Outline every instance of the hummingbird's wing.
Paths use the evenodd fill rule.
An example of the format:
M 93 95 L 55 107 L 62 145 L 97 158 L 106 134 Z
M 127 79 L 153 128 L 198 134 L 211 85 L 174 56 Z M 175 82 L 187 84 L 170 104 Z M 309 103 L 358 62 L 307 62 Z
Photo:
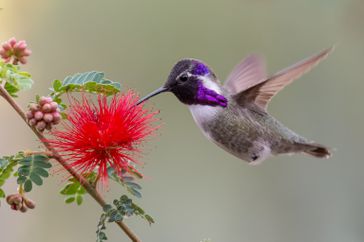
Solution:
M 250 88 L 266 80 L 267 77 L 265 67 L 265 63 L 264 59 L 260 56 L 256 55 L 251 55 L 246 58 L 242 60 L 239 64 L 237 64 L 227 78 L 224 84 L 224 88 L 229 91 L 232 95 L 237 94 Z
M 333 49 L 333 47 L 324 50 L 317 54 L 301 61 L 287 68 L 282 70 L 260 83 L 250 88 L 235 95 L 236 100 L 241 104 L 249 102 L 255 102 L 259 106 L 265 110 L 267 109 L 267 106 L 271 99 L 281 90 L 286 86 L 294 81 L 310 70 L 326 57 Z

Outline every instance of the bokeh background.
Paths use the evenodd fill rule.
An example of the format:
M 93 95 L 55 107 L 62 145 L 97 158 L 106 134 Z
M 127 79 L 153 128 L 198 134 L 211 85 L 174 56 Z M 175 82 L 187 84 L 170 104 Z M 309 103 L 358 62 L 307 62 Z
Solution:
M 276 0 L 183 1 L 77 0 L 50 1 L 46 0 L 2 0 L 0 14 L 0 40 L 4 41 L 13 36 L 27 41 L 34 53 L 25 69 L 31 72 L 36 82 L 32 91 L 24 92 L 18 100 L 24 108 L 37 94 L 47 94 L 51 81 L 76 72 L 95 70 L 104 71 L 109 79 L 121 81 L 125 89 L 134 88 L 143 96 L 164 82 L 172 65 L 181 57 L 203 58 L 223 80 L 235 64 L 248 53 L 256 52 L 265 54 L 270 74 L 324 48 L 336 45 L 336 51 L 313 71 L 281 92 L 270 105 L 270 112 L 289 127 L 301 134 L 334 148 L 334 156 L 328 160 L 319 160 L 303 155 L 275 157 L 256 167 L 252 167 L 226 153 L 205 139 L 194 123 L 188 110 L 169 94 L 161 95 L 149 103 L 160 110 L 163 127 L 147 148 L 143 172 L 149 177 L 143 184 L 143 198 L 139 202 L 157 221 L 152 227 L 137 218 L 128 219 L 127 223 L 144 241 L 159 242 L 197 242 L 204 238 L 211 238 L 213 242 L 364 242 L 364 190 L 363 133 L 364 115 L 363 110 L 364 2 L 360 0 Z M 0 242 L 87 242 L 95 240 L 96 225 L 101 209 L 89 196 L 83 206 L 65 205 L 59 192 L 65 176 L 57 175 L 47 180 L 42 188 L 36 188 L 29 196 L 37 200 L 37 209 L 26 214 L 14 213 L 3 202 L 0 211 Z M 5 102 L 0 100 L 0 155 L 10 154 L 22 149 L 39 147 L 39 143 L 15 113 Z M 109 241 L 129 241 L 118 227 L 112 224 L 108 228 Z M 105 198 L 111 200 L 123 192 L 122 188 L 113 185 Z M 14 181 L 6 186 L 7 193 L 15 191 L 16 185 Z

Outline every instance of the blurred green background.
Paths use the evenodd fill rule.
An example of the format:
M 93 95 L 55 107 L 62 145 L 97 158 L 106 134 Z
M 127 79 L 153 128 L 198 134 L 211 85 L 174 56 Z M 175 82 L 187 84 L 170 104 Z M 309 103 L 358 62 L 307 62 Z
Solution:
M 281 92 L 270 105 L 270 112 L 289 127 L 301 134 L 334 148 L 334 156 L 328 160 L 319 160 L 303 155 L 275 157 L 256 167 L 252 167 L 226 153 L 205 139 L 194 123 L 188 110 L 169 93 L 152 99 L 151 104 L 161 110 L 160 116 L 163 126 L 155 139 L 148 145 L 143 160 L 146 164 L 143 170 L 147 177 L 143 184 L 143 198 L 139 202 L 157 221 L 152 227 L 137 218 L 127 219 L 127 223 L 144 241 L 161 242 L 197 242 L 204 238 L 211 238 L 213 242 L 364 242 L 364 164 L 362 156 L 364 131 L 363 95 L 364 81 L 362 77 L 364 49 L 364 2 L 351 0 L 276 0 L 183 1 L 67 0 L 60 1 L 38 0 L 3 0 L 0 12 L 0 40 L 4 41 L 13 36 L 27 41 L 33 53 L 25 69 L 31 72 L 36 82 L 32 91 L 24 92 L 18 100 L 24 108 L 36 93 L 47 94 L 51 81 L 75 72 L 98 70 L 106 72 L 108 78 L 120 81 L 125 89 L 134 88 L 143 96 L 164 82 L 170 69 L 179 58 L 192 57 L 205 60 L 223 80 L 235 64 L 248 53 L 257 52 L 266 55 L 269 72 L 272 73 L 322 49 L 336 44 L 336 51 L 313 71 Z M 14 213 L 4 202 L 0 209 L 0 242 L 85 242 L 94 241 L 97 222 L 101 209 L 89 196 L 81 207 L 65 204 L 58 192 L 64 182 L 66 174 L 51 177 L 42 188 L 36 188 L 29 196 L 37 201 L 37 209 L 26 214 Z M 0 100 L 0 155 L 10 154 L 22 149 L 40 147 L 39 143 L 15 113 L 5 102 Z M 113 223 L 108 228 L 109 241 L 129 241 Z M 123 189 L 113 186 L 105 196 L 110 200 L 120 195 Z M 6 186 L 7 193 L 15 191 L 16 185 L 14 181 Z

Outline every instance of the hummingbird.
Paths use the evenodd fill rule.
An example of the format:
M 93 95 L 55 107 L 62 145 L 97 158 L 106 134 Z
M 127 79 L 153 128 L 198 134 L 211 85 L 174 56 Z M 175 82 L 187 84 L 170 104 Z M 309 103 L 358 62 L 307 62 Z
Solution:
M 201 60 L 189 58 L 179 60 L 172 69 L 164 85 L 138 101 L 139 104 L 160 93 L 169 92 L 173 93 L 180 102 L 188 106 L 196 123 L 206 137 L 225 151 L 253 165 L 260 163 L 273 155 L 303 153 L 319 158 L 329 158 L 331 154 L 327 147 L 309 140 L 289 129 L 267 112 L 268 104 L 274 96 L 286 86 L 310 70 L 331 53 L 333 48 L 323 50 L 317 54 L 303 60 L 270 76 L 266 75 L 265 63 L 262 57 L 258 55 L 250 55 L 235 66 L 223 85 L 219 80 L 211 68 Z

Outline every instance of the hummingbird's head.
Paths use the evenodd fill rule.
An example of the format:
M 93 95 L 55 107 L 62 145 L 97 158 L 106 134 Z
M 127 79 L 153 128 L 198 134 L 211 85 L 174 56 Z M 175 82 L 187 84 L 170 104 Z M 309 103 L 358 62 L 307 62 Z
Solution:
M 171 92 L 183 103 L 190 105 L 198 104 L 203 105 L 226 107 L 228 102 L 226 98 L 222 94 L 221 86 L 218 84 L 216 76 L 209 67 L 200 60 L 192 59 L 182 59 L 175 64 L 171 71 L 165 84 L 161 87 L 140 100 L 138 104 L 145 101 L 150 98 L 163 92 Z

